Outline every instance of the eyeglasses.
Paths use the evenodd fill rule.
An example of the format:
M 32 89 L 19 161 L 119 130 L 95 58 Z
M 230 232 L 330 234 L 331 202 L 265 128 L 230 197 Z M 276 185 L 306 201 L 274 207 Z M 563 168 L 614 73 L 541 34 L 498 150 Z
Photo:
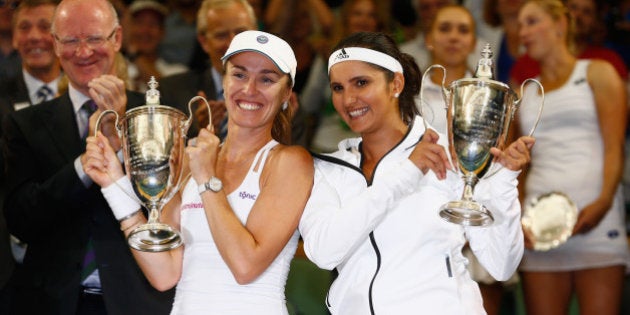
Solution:
M 11 0 L 0 0 L 0 8 L 5 6 L 11 9 L 15 9 L 19 6 L 20 2 L 21 1 Z
M 104 43 L 112 39 L 118 27 L 117 25 L 107 37 L 101 36 L 89 36 L 83 39 L 77 38 L 59 38 L 55 33 L 53 35 L 55 39 L 62 47 L 64 51 L 70 51 L 75 52 L 80 46 L 82 42 L 90 49 L 93 50 L 100 48 Z

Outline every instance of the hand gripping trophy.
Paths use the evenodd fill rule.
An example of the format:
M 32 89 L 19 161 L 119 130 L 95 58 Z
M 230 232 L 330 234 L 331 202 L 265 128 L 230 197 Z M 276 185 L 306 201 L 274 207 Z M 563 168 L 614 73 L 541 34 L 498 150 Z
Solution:
M 440 216 L 447 221 L 468 226 L 483 226 L 490 225 L 494 220 L 490 211 L 482 204 L 473 199 L 474 188 L 479 179 L 493 175 L 499 170 L 492 162 L 492 155 L 489 150 L 493 147 L 504 148 L 510 124 L 521 102 L 507 84 L 493 80 L 492 55 L 491 47 L 487 43 L 482 52 L 474 77 L 461 79 L 452 82 L 449 89 L 444 88 L 444 80 L 446 76 L 446 69 L 440 65 L 433 65 L 426 70 L 423 76 L 423 80 L 432 69 L 441 68 L 444 72 L 442 84 L 442 90 L 447 106 L 447 119 L 450 157 L 455 159 L 465 184 L 462 199 L 445 203 L 440 209 Z M 525 85 L 529 82 L 535 83 L 539 86 L 542 98 L 536 122 L 529 133 L 529 137 L 533 134 L 542 113 L 544 101 L 544 91 L 542 85 L 534 79 L 527 79 L 521 85 L 521 96 Z M 422 88 L 420 97 L 422 102 Z M 488 173 L 490 169 L 494 170 Z
M 126 172 L 130 179 L 135 195 L 142 205 L 149 209 L 148 222 L 138 227 L 129 234 L 128 239 L 129 245 L 136 250 L 152 252 L 164 251 L 176 248 L 182 244 L 180 233 L 169 225 L 159 222 L 159 218 L 162 208 L 174 195 L 179 189 L 182 183 L 183 163 L 186 133 L 192 122 L 192 104 L 201 99 L 210 111 L 209 105 L 203 97 L 197 96 L 191 99 L 188 104 L 189 117 L 177 109 L 160 104 L 159 93 L 156 80 L 152 77 L 148 84 L 150 88 L 146 93 L 146 105 L 141 106 L 128 110 L 121 120 L 116 111 L 110 110 L 103 111 L 97 121 L 96 130 L 100 130 L 100 122 L 103 116 L 112 113 L 116 115 L 115 125 L 119 138 L 122 138 L 123 158 Z M 131 192 L 126 193 L 133 197 Z

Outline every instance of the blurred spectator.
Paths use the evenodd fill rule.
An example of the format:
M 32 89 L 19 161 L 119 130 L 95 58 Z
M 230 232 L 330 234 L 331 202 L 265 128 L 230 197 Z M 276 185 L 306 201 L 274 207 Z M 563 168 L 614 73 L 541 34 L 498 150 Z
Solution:
M 13 78 L 0 78 L 0 122 L 4 115 L 54 98 L 58 90 L 58 83 L 61 76 L 61 68 L 57 57 L 54 52 L 53 39 L 50 30 L 53 16 L 58 0 L 24 0 L 15 10 L 13 17 L 13 46 L 21 58 L 21 70 Z M 22 263 L 27 245 L 15 237 L 11 235 L 11 244 L 12 254 L 5 258 L 14 257 L 18 263 Z M 0 186 L 0 209 L 3 209 L 4 182 Z M 4 167 L 4 159 L 0 155 L 0 166 Z M 2 286 L 2 279 L 0 279 L 0 289 Z
M 169 14 L 166 18 L 165 25 L 166 32 L 164 38 L 161 43 L 159 48 L 160 56 L 169 62 L 183 64 L 187 66 L 191 64 L 195 49 L 197 32 L 195 26 L 199 6 L 201 2 L 200 0 L 168 0 Z
M 612 64 L 617 71 L 620 77 L 624 80 L 628 80 L 628 73 L 627 66 L 619 55 L 613 50 L 603 46 L 603 34 L 605 27 L 601 18 L 603 7 L 603 3 L 593 0 L 567 0 L 566 5 L 571 15 L 575 22 L 574 25 L 573 39 L 569 50 L 580 59 L 600 59 L 605 60 Z M 537 76 L 540 72 L 540 67 L 537 62 L 527 55 L 523 55 L 517 60 L 511 73 L 512 79 L 519 84 L 526 79 Z
M 265 19 L 268 31 L 277 34 L 288 42 L 295 52 L 298 63 L 294 89 L 296 93 L 300 94 L 305 84 L 317 53 L 314 41 L 314 37 L 320 36 L 329 37 L 334 23 L 334 16 L 332 11 L 323 0 L 270 0 L 266 10 Z
M 198 12 L 197 27 L 197 39 L 209 57 L 210 67 L 205 69 L 193 68 L 186 72 L 163 78 L 159 81 L 163 104 L 175 107 L 188 114 L 188 103 L 193 96 L 202 95 L 208 99 L 212 109 L 212 121 L 217 133 L 225 132 L 224 123 L 227 119 L 223 95 L 222 82 L 223 66 L 221 58 L 226 52 L 233 37 L 237 34 L 246 30 L 253 30 L 256 26 L 256 20 L 252 8 L 246 0 L 204 0 Z M 195 114 L 199 118 L 194 120 L 189 132 L 190 137 L 196 135 L 199 129 L 199 125 L 207 125 L 207 109 L 203 106 L 199 106 Z
M 142 95 L 126 91 L 120 79 L 114 77 L 115 56 L 122 43 L 122 32 L 114 9 L 107 0 L 64 0 L 55 11 L 51 28 L 53 34 L 55 51 L 70 82 L 68 92 L 44 103 L 11 113 L 5 118 L 3 135 L 8 187 L 5 205 L 5 215 L 9 231 L 29 244 L 23 264 L 17 266 L 11 281 L 12 294 L 10 314 L 166 314 L 172 305 L 172 293 L 158 292 L 150 286 L 135 263 L 116 219 L 109 210 L 99 190 L 81 171 L 81 154 L 85 148 L 84 140 L 95 121 L 87 122 L 90 115 L 86 105 L 93 101 L 101 111 L 106 108 L 124 113 L 126 107 L 142 104 Z M 113 139 L 119 138 L 113 132 L 105 132 Z M 106 130 L 113 130 L 109 122 Z
M 525 250 L 520 267 L 524 298 L 528 314 L 567 314 L 572 297 L 576 295 L 580 314 L 619 315 L 625 274 L 630 261 L 624 216 L 625 212 L 620 181 L 622 172 L 624 135 L 627 122 L 626 92 L 622 81 L 610 63 L 600 60 L 577 59 L 569 49 L 572 40 L 571 15 L 560 0 L 527 0 L 519 12 L 520 38 L 529 56 L 541 65 L 539 78 L 545 90 L 545 106 L 536 131 L 536 145 L 532 148 L 531 163 L 524 171 L 523 178 L 519 183 L 523 189 L 522 200 L 529 202 L 555 190 L 565 194 L 577 207 L 577 219 L 566 242 L 547 250 L 538 250 L 534 247 L 538 241 L 530 229 L 525 228 Z M 536 120 L 541 96 L 536 85 L 527 85 L 522 98 L 528 102 L 520 106 L 516 123 L 521 134 L 528 132 Z M 547 233 L 544 227 L 538 224 L 536 234 Z M 538 219 L 549 222 L 555 220 L 548 216 Z M 563 223 L 542 223 L 548 227 Z M 559 212 L 555 217 L 564 217 Z M 546 234 L 544 239 L 551 240 Z
M 57 94 L 58 89 L 57 85 L 61 75 L 61 68 L 57 57 L 54 52 L 54 42 L 50 30 L 53 16 L 58 0 L 26 0 L 17 8 L 13 17 L 13 46 L 21 58 L 21 71 L 13 78 L 0 80 L 0 114 L 18 110 L 54 98 Z
M 430 54 L 425 42 L 425 34 L 429 31 L 433 19 L 438 10 L 442 7 L 449 4 L 454 4 L 457 2 L 453 0 L 411 0 L 414 8 L 418 17 L 418 30 L 414 38 L 400 45 L 401 51 L 410 55 L 414 58 L 419 67 L 423 71 L 430 66 Z M 468 63 L 470 70 L 475 68 L 480 57 L 480 53 L 486 42 L 480 37 L 476 45 L 476 49 L 468 56 Z
M 426 34 L 426 42 L 429 48 L 430 56 L 430 63 L 442 65 L 447 73 L 438 68 L 433 69 L 422 83 L 422 99 L 417 96 L 416 105 L 425 120 L 440 133 L 448 135 L 446 105 L 443 97 L 442 82 L 444 78 L 444 87 L 448 88 L 452 82 L 459 79 L 472 77 L 472 73 L 467 63 L 467 56 L 475 49 L 476 39 L 475 20 L 466 8 L 453 4 L 449 4 L 439 8 Z
M 418 19 L 416 11 L 411 3 L 416 0 L 391 0 L 392 28 L 394 37 L 399 44 L 414 39 L 419 31 L 417 27 Z
M 11 78 L 17 75 L 21 71 L 19 53 L 13 48 L 12 41 L 12 20 L 13 12 L 19 4 L 20 0 L 4 0 L 0 2 L 0 79 L 7 78 Z
M 132 90 L 144 92 L 148 89 L 147 84 L 152 76 L 159 80 L 162 77 L 184 72 L 188 70 L 184 64 L 170 63 L 165 60 L 158 55 L 158 47 L 164 36 L 165 31 L 164 26 L 164 20 L 167 15 L 167 8 L 158 2 L 151 0 L 136 0 L 129 6 L 128 11 L 129 17 L 128 21 L 127 42 L 128 74 L 130 81 Z
M 619 0 L 617 1 L 610 1 L 613 5 L 609 8 L 606 20 L 608 35 L 607 46 L 608 46 L 618 52 L 622 57 L 626 65 L 630 65 L 630 0 Z
M 342 5 L 340 15 L 336 22 L 335 28 L 331 35 L 320 47 L 318 55 L 313 63 L 308 79 L 300 97 L 300 104 L 306 115 L 306 142 L 310 149 L 319 152 L 331 152 L 337 150 L 337 144 L 343 139 L 357 136 L 345 124 L 335 110 L 332 104 L 327 70 L 328 58 L 331 48 L 341 39 L 351 34 L 363 31 L 372 32 L 382 32 L 389 33 L 390 18 L 388 2 L 373 0 L 347 0 Z
M 480 29 L 479 33 L 482 38 L 489 43 L 494 54 L 495 74 L 495 78 L 499 81 L 507 83 L 510 79 L 510 72 L 516 59 L 523 53 L 518 34 L 518 24 L 517 20 L 519 8 L 523 5 L 524 0 L 484 0 L 483 19 L 484 23 L 480 23 Z

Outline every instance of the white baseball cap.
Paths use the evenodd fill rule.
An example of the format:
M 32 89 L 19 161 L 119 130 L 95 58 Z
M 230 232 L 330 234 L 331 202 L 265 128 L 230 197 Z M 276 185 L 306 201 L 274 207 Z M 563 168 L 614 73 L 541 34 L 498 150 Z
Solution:
M 245 31 L 236 35 L 232 40 L 228 49 L 225 54 L 221 59 L 224 65 L 229 58 L 234 55 L 246 51 L 251 51 L 260 53 L 271 59 L 278 68 L 284 73 L 290 74 L 293 86 L 295 83 L 295 78 L 297 63 L 293 50 L 287 42 L 280 38 L 272 34 L 260 31 Z

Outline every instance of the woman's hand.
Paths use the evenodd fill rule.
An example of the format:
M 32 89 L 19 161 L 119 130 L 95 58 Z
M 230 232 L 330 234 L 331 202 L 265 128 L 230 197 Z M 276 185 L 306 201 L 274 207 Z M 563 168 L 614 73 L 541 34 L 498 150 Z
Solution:
M 424 134 L 421 141 L 418 143 L 409 157 L 410 160 L 425 174 L 431 169 L 439 179 L 446 179 L 446 170 L 452 170 L 453 168 L 448 159 L 446 152 L 442 146 L 438 144 L 439 135 L 433 130 L 427 129 Z
M 84 172 L 97 184 L 102 187 L 107 187 L 124 175 L 123 169 L 118 157 L 110 145 L 108 139 L 99 131 L 95 137 L 88 137 L 86 140 L 86 152 L 81 156 L 81 160 Z
M 523 136 L 512 142 L 503 152 L 497 148 L 491 148 L 490 152 L 493 154 L 497 162 L 501 164 L 508 169 L 515 171 L 522 170 L 531 160 L 530 151 L 536 141 L 533 137 Z
M 583 208 L 579 214 L 575 225 L 573 229 L 573 235 L 586 233 L 590 231 L 599 224 L 611 206 L 611 203 L 606 201 L 602 198 L 598 198 L 597 200 Z
M 202 128 L 196 138 L 190 140 L 185 150 L 188 157 L 189 166 L 193 177 L 198 185 L 207 182 L 211 177 L 216 175 L 216 165 L 220 142 L 219 138 L 214 133 L 211 125 L 207 128 Z

